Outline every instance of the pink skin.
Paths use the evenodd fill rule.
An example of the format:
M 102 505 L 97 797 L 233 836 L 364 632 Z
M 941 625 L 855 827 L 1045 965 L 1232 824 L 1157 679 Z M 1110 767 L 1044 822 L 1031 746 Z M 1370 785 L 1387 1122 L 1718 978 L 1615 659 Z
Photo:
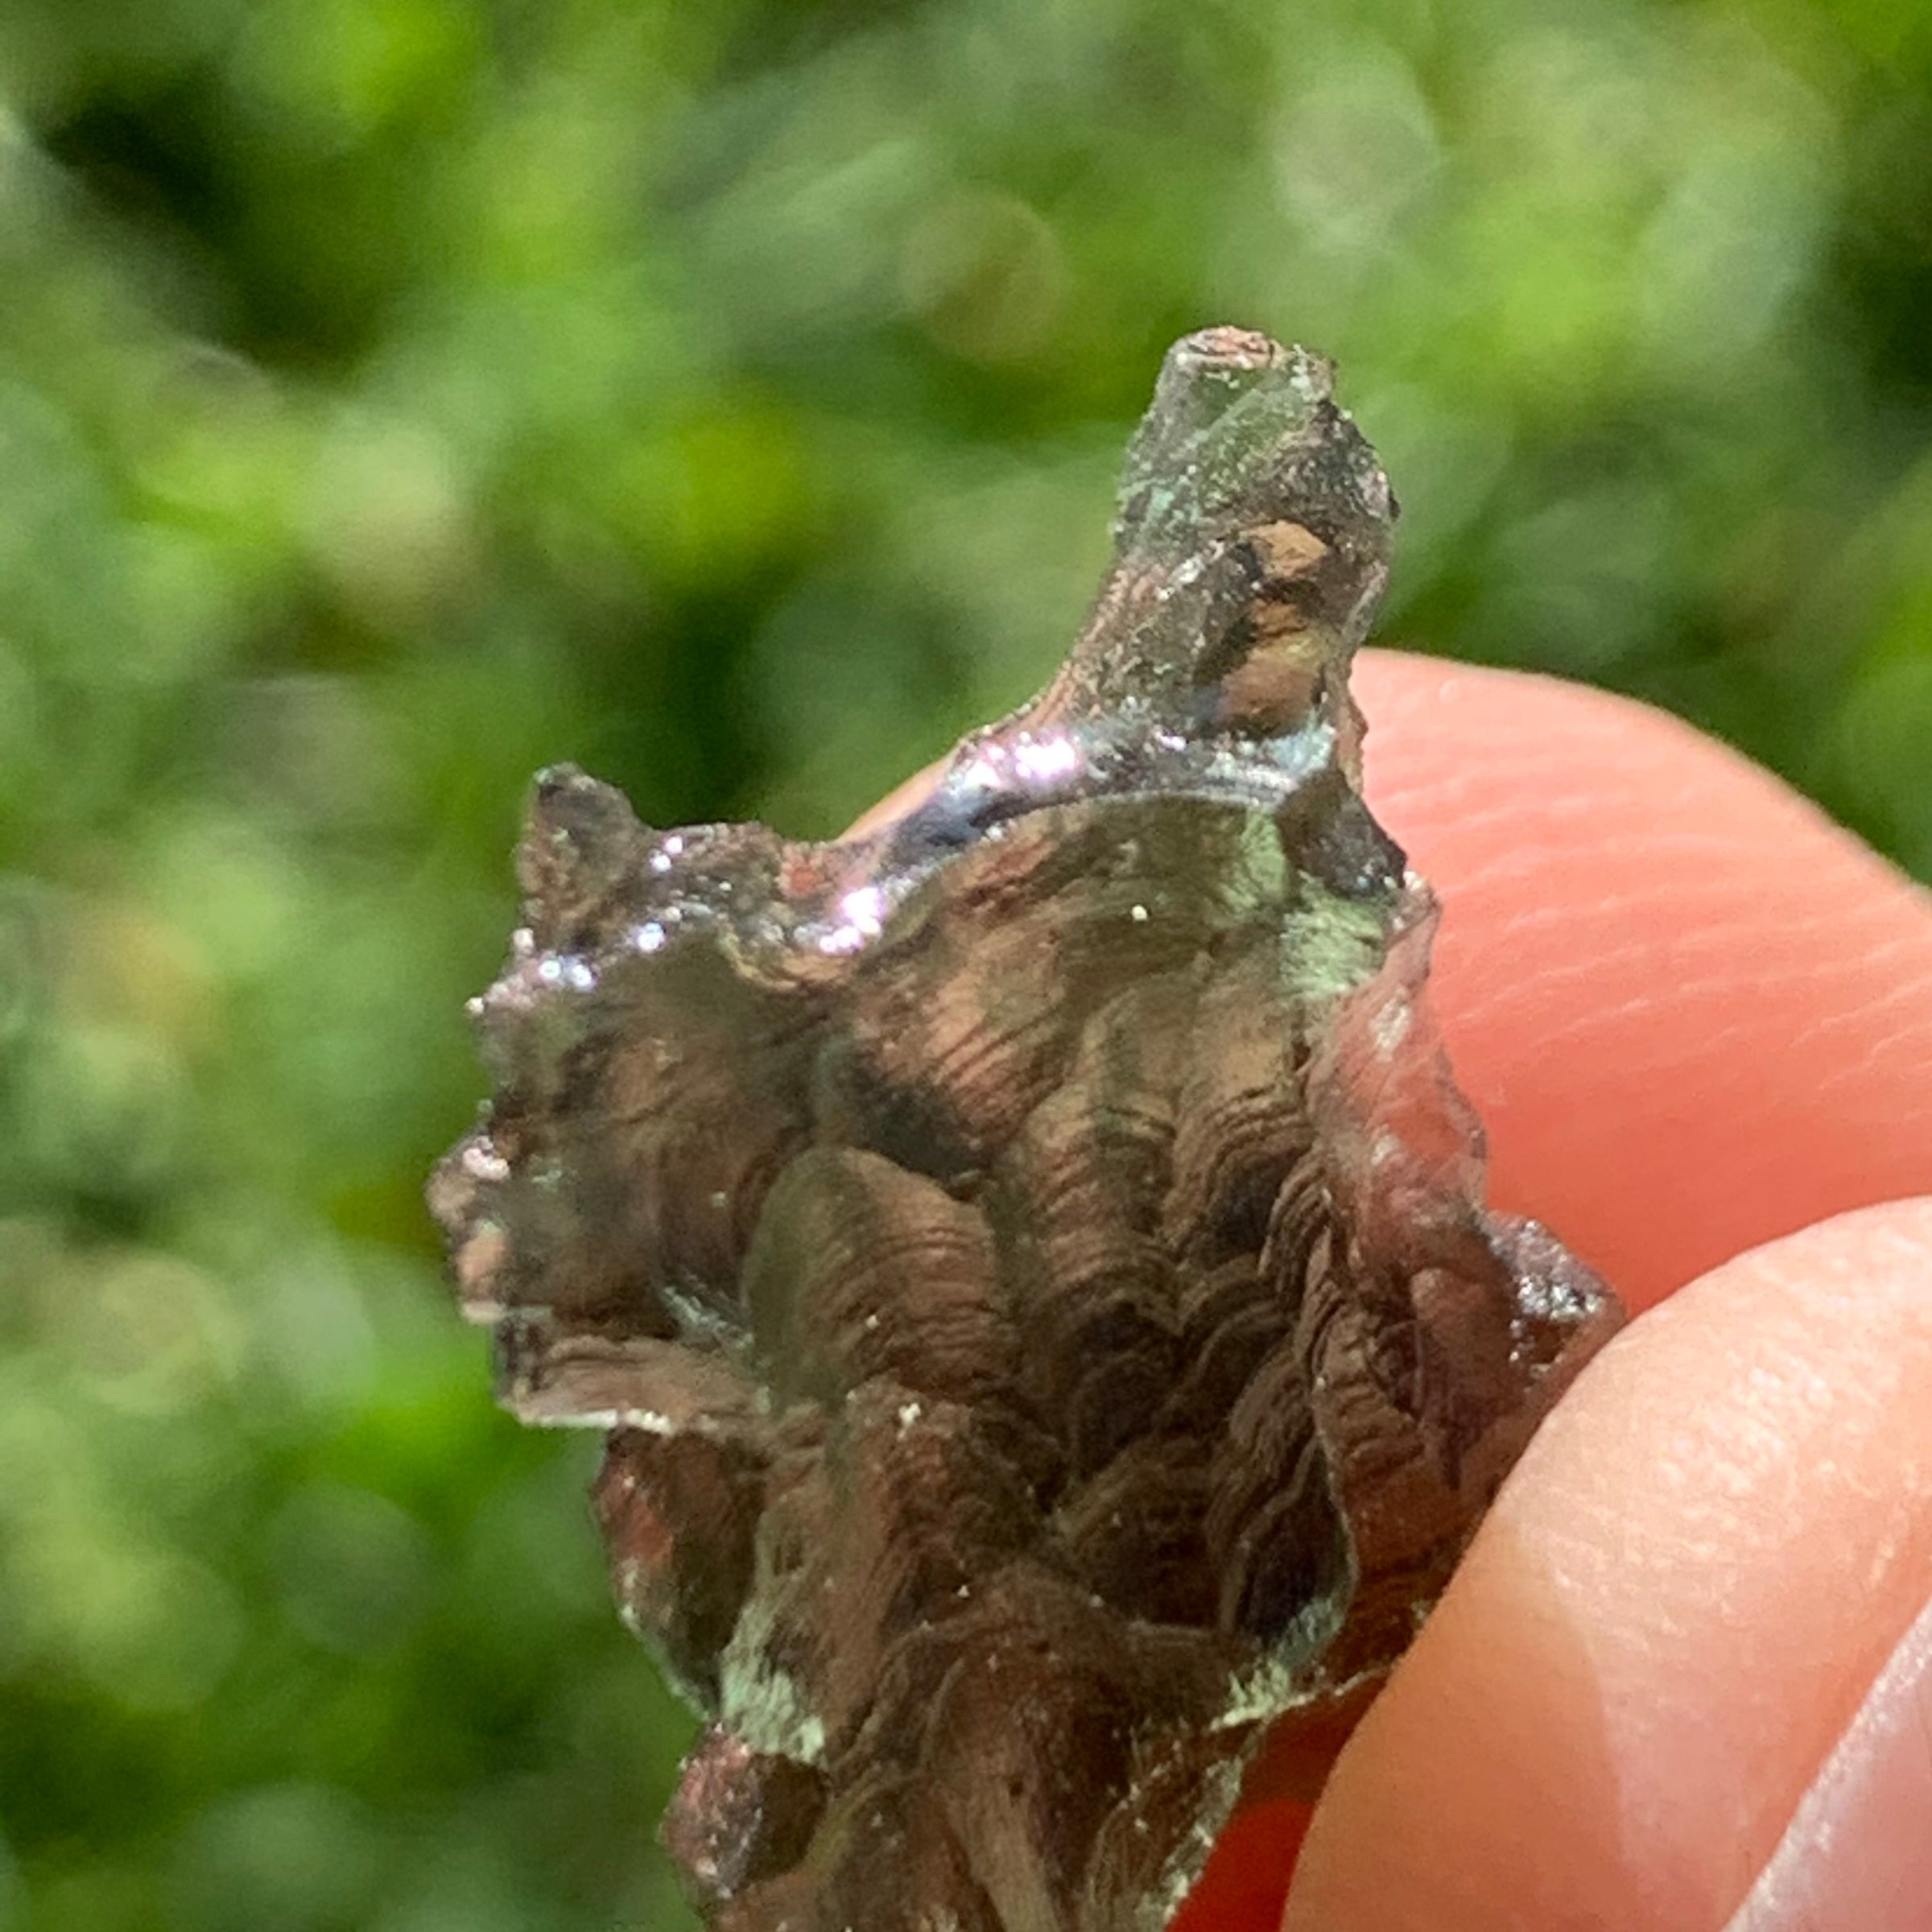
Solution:
M 1277 1798 L 1237 1818 L 1174 1932 L 1925 1932 L 1932 1915 L 1932 900 L 1769 775 L 1662 713 L 1554 681 L 1371 652 L 1359 667 L 1370 803 L 1444 902 L 1431 1003 L 1461 1082 L 1488 1126 L 1492 1202 L 1545 1219 L 1645 1311 L 1578 1383 L 1506 1486 L 1438 1611 L 1341 1755 L 1315 1810 Z
M 1649 708 L 1554 681 L 1372 653 L 1364 656 L 1354 685 L 1368 719 L 1367 792 L 1377 815 L 1435 885 L 1445 907 L 1430 998 L 1463 1085 L 1488 1125 L 1493 1203 L 1546 1220 L 1640 1309 L 1745 1249 L 1852 1207 L 1932 1190 L 1932 899 L 1763 770 Z
M 1932 1596 L 1932 1200 L 1839 1217 L 1726 1263 L 1655 1311 L 1600 1358 L 1539 1435 L 1416 1645 L 1340 1758 L 1304 1845 L 1286 1922 L 1291 1932 L 1462 1932 L 1462 1928 L 1721 1928 L 1741 1901 L 1892 1653 Z M 1816 1916 L 1764 1921 L 1815 1931 L 1932 1926 L 1932 1732 L 1922 1732 L 1886 1777 L 1917 1782 L 1918 1911 L 1909 1918 Z M 1882 1792 L 1864 1791 L 1860 1807 L 1883 1809 Z

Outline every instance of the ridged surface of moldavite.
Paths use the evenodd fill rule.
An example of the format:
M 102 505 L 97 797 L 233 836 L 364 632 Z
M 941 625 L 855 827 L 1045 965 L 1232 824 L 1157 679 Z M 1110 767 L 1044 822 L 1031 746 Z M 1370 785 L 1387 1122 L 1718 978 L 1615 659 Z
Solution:
M 1393 508 L 1385 477 L 1312 355 L 1224 328 L 1178 344 L 1126 460 L 1111 575 L 1062 672 L 1031 706 L 960 745 L 922 803 L 870 836 L 797 845 L 756 824 L 650 832 L 614 791 L 566 769 L 539 778 L 519 861 L 526 909 L 504 974 L 478 1004 L 495 1097 L 431 1185 L 466 1313 L 497 1331 L 502 1399 L 526 1419 L 609 1430 L 598 1497 L 622 1611 L 709 1721 L 666 1824 L 667 1843 L 719 1932 L 1157 1932 L 1196 1874 L 1264 1732 L 1331 1721 L 1404 1647 L 1531 1429 L 1618 1318 L 1608 1292 L 1539 1228 L 1484 1211 L 1476 1127 L 1451 1087 L 1420 1005 L 1433 902 L 1363 805 L 1348 667 L 1382 587 Z

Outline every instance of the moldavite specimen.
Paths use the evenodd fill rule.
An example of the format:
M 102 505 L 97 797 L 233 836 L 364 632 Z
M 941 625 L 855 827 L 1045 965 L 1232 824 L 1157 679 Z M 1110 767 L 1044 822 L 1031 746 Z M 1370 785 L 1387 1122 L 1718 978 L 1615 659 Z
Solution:
M 478 1003 L 496 1097 L 432 1184 L 467 1315 L 497 1328 L 502 1399 L 524 1419 L 610 1431 L 597 1496 L 624 1613 L 710 1721 L 666 1823 L 667 1842 L 719 1932 L 1154 1932 L 1187 1890 L 1268 1728 L 1319 1727 L 1402 1649 L 1534 1426 L 1618 1319 L 1608 1291 L 1538 1227 L 1484 1212 L 1476 1125 L 1451 1088 L 1419 1005 L 1434 907 L 1358 795 L 1360 723 L 1345 677 L 1383 584 L 1393 506 L 1385 477 L 1311 355 L 1225 328 L 1177 345 L 1126 459 L 1111 574 L 1063 671 L 1033 704 L 960 745 L 923 802 L 866 836 L 798 845 L 755 824 L 650 832 L 616 791 L 566 767 L 539 778 L 518 862 L 526 906 L 505 973 Z

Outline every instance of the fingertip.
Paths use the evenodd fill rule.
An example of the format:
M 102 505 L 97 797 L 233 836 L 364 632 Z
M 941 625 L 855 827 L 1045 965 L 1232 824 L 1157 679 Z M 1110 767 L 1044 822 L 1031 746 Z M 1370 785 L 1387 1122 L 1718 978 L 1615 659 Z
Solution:
M 1764 770 L 1670 716 L 1629 700 L 1549 679 L 1381 653 L 1364 653 L 1355 686 L 1368 721 L 1366 786 L 1371 805 L 1443 903 L 1430 999 L 1458 1077 L 1487 1127 L 1495 1204 L 1546 1220 L 1640 1307 L 1740 1250 L 1860 1204 L 1932 1190 L 1932 898 Z
M 1769 1856 L 1800 1798 L 1932 1590 L 1932 1199 L 1847 1216 L 1736 1260 L 1632 1327 L 1591 1366 L 1530 1446 L 1435 1614 L 1340 1759 L 1311 1828 L 1291 1894 L 1287 1932 L 1485 1932 L 1496 1927 L 1720 1926 Z

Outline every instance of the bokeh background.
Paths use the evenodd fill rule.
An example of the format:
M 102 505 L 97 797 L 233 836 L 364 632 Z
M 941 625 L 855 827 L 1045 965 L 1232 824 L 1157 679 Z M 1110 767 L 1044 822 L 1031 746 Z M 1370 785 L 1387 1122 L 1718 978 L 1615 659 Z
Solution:
M 1387 639 L 1596 680 L 1663 703 L 1771 763 L 1923 876 L 1932 857 L 1932 10 L 1908 0 L 0 0 L 0 1926 L 43 1932 L 674 1932 L 689 1923 L 650 1838 L 688 1724 L 611 1613 L 582 1492 L 594 1445 L 520 1432 L 487 1405 L 484 1344 L 448 1311 L 419 1183 L 481 1091 L 460 1002 L 493 974 L 514 912 L 507 856 L 527 774 L 567 757 L 617 781 L 659 823 L 756 812 L 818 834 L 1040 679 L 1074 625 L 1102 559 L 1112 467 L 1168 338 L 1224 319 L 1324 348 L 1406 505 Z

